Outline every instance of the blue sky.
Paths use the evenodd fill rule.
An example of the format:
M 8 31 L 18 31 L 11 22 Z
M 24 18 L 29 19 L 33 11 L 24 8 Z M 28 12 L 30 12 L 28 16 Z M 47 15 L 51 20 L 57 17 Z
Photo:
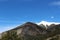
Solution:
M 31 21 L 32 22 L 39 22 L 44 20 L 45 21 L 50 21 L 48 22 L 52 21 L 56 22 L 60 22 L 60 0 L 0 0 L 0 32 L 1 32 L 8 29 L 12 28 L 25 22 Z M 2 29 L 3 29 L 3 30 L 2 31 Z

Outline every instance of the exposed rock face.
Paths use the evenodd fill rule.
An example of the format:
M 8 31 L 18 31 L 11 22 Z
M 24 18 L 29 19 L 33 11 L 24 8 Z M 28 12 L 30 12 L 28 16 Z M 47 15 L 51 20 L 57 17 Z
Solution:
M 22 34 L 33 35 L 37 35 L 41 33 L 42 29 L 41 27 L 33 23 L 27 22 L 24 26 L 22 32 Z M 41 31 L 40 32 L 40 30 L 41 30 Z
M 0 33 L 0 38 L 1 40 L 1 36 L 2 36 Z
M 14 29 L 15 30 L 16 29 L 17 30 L 17 34 L 29 35 L 36 35 L 41 34 L 42 30 L 43 31 L 42 27 L 41 27 L 36 24 L 29 22 L 26 23 Z M 20 28 L 19 29 L 19 27 L 20 27 Z
M 60 23 L 59 25 L 51 24 L 50 26 L 46 25 L 48 27 L 46 28 L 43 24 L 39 25 L 35 24 L 35 23 L 28 22 L 20 26 L 18 26 L 18 27 L 11 30 L 9 30 L 1 34 L 0 37 L 1 39 L 1 35 L 2 36 L 8 33 L 9 32 L 10 34 L 12 30 L 13 31 L 17 32 L 17 34 L 20 38 L 20 36 L 27 38 L 30 36 L 34 36 L 34 37 L 38 35 L 41 35 L 38 37 L 42 37 L 44 40 L 48 40 L 52 39 L 52 36 L 54 39 L 55 35 L 59 35 L 60 35 Z M 46 39 L 44 39 L 45 36 Z M 27 40 L 27 39 L 26 38 L 26 40 Z M 42 40 L 42 39 L 41 38 L 41 40 Z M 60 39 L 59 38 L 59 40 L 60 40 Z M 59 36 L 59 37 L 60 37 L 60 36 Z

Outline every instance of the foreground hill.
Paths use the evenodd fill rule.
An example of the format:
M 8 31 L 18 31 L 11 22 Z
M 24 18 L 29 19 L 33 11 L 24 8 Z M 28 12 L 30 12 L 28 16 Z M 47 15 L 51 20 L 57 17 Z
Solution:
M 30 22 L 28 22 L 24 24 L 15 28 L 2 33 L 1 35 L 0 33 L 0 40 L 60 40 L 60 24 L 56 25 L 55 24 L 51 24 L 49 27 L 48 25 L 44 26 L 43 24 L 38 25 L 34 23 Z M 46 27 L 47 26 L 47 29 Z

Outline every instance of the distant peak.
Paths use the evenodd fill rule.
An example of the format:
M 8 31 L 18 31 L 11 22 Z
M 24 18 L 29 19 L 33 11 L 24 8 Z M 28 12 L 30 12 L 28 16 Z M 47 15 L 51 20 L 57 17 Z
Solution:
M 42 21 L 38 23 L 38 25 L 42 24 L 45 25 L 49 25 L 53 24 L 57 25 L 60 24 L 60 23 L 56 22 L 52 22 Z
M 50 26 L 51 24 L 55 24 L 56 25 L 60 24 L 60 23 L 56 22 L 52 22 L 42 21 L 36 24 L 40 25 L 43 24 L 47 29 L 47 25 Z
M 45 21 L 42 21 L 38 23 L 38 25 L 42 24 L 46 26 L 47 25 L 51 25 L 53 23 Z

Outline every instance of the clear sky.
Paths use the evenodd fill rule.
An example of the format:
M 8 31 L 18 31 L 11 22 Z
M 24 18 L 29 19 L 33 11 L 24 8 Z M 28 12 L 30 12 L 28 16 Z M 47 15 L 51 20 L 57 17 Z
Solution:
M 25 22 L 30 21 L 35 22 L 39 22 L 44 20 L 45 21 L 49 21 L 60 22 L 60 0 L 0 0 L 0 32 L 1 32 L 8 29 L 15 27 L 17 25 L 19 25 Z M 3 30 L 2 31 L 2 29 L 3 29 Z

